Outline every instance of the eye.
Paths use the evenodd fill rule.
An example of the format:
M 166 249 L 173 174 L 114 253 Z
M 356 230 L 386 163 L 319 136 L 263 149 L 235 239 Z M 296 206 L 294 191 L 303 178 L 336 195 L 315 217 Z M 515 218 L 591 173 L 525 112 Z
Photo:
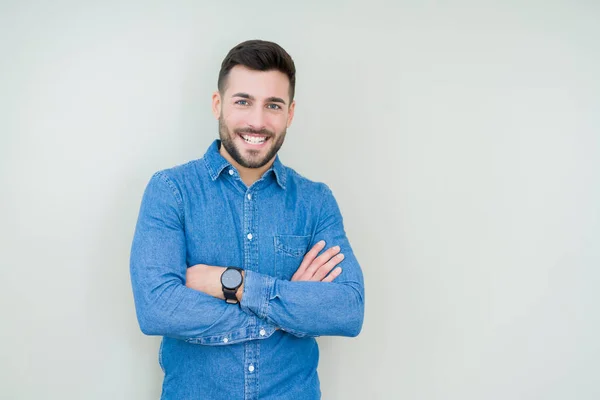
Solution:
M 245 106 L 249 104 L 247 100 L 239 100 L 235 102 L 235 104 Z
M 274 103 L 271 103 L 267 105 L 267 108 L 274 110 L 277 110 L 281 109 L 281 105 L 280 107 L 279 105 Z

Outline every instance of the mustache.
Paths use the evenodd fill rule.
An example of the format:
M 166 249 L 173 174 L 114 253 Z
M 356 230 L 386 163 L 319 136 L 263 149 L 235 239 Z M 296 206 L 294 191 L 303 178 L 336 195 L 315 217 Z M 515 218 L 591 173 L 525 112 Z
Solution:
M 273 132 L 264 128 L 260 130 L 256 130 L 251 128 L 239 128 L 241 129 L 236 129 L 235 132 L 239 134 L 243 133 L 256 134 L 265 135 L 270 137 L 275 136 Z

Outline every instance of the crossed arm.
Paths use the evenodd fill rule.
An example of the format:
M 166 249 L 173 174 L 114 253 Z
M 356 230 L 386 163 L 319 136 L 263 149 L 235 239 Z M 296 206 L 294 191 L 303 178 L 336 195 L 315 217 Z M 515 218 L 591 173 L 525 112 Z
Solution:
M 344 232 L 341 214 L 331 192 L 325 187 L 323 195 L 323 211 L 313 238 L 315 244 L 307 254 L 290 282 L 253 271 L 244 271 L 244 287 L 238 292 L 240 307 L 222 301 L 220 278 L 223 267 L 198 265 L 188 268 L 186 261 L 186 248 L 181 199 L 174 191 L 174 186 L 164 173 L 157 173 L 150 181 L 144 194 L 132 247 L 130 268 L 136 311 L 141 330 L 146 334 L 166 336 L 201 344 L 228 344 L 257 339 L 263 339 L 279 328 L 298 337 L 327 335 L 356 336 L 361 330 L 364 311 L 364 293 L 362 273 Z M 322 251 L 326 243 L 335 243 L 340 247 Z M 334 257 L 343 253 L 343 273 L 339 265 L 342 259 Z
M 298 269 L 292 277 L 291 282 L 311 281 L 316 282 L 331 282 L 343 272 L 341 267 L 335 267 L 345 258 L 339 246 L 334 246 L 323 252 L 326 245 L 325 241 L 322 240 L 314 245 L 310 251 L 306 253 L 301 264 Z M 204 293 L 219 299 L 225 299 L 220 281 L 221 274 L 225 271 L 226 267 L 212 266 L 201 264 L 197 264 L 187 269 L 186 274 L 186 286 Z M 243 297 L 244 287 L 243 282 L 236 292 L 237 299 L 241 302 Z M 244 270 L 242 274 L 244 277 Z

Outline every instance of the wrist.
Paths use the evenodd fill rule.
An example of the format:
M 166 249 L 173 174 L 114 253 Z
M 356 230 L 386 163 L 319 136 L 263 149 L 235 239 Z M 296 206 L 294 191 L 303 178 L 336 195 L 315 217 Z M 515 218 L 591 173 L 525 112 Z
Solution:
M 212 296 L 217 298 L 224 299 L 224 295 L 222 291 L 220 279 L 222 274 L 225 270 L 225 268 L 216 266 L 207 266 L 205 273 L 204 285 L 201 291 Z

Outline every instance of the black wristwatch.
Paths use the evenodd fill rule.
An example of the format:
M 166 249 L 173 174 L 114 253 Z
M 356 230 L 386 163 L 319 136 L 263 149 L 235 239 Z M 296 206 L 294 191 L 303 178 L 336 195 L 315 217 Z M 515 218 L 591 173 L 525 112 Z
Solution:
M 230 304 L 237 304 L 238 302 L 236 295 L 238 288 L 242 285 L 243 281 L 242 269 L 235 267 L 229 267 L 221 274 L 221 280 L 222 288 L 226 302 Z

